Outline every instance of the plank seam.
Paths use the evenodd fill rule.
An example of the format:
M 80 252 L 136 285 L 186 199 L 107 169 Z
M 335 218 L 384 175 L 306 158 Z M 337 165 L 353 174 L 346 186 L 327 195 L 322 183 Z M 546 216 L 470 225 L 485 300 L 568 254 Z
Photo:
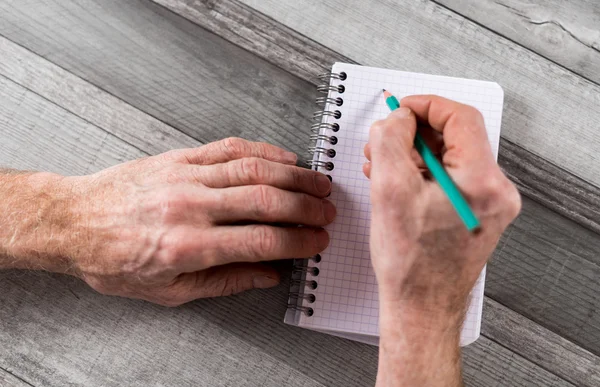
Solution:
M 562 380 L 563 380 L 574 386 L 576 382 L 565 378 L 554 371 L 539 363 L 535 361 L 535 359 L 527 357 L 526 355 L 518 351 L 518 348 L 512 348 L 508 346 L 488 335 L 482 332 L 482 336 L 483 336 L 509 351 L 518 355 L 548 372 Z M 485 296 L 489 299 L 492 300 L 498 304 L 518 315 L 522 318 L 528 321 L 533 325 L 539 326 L 554 334 L 559 336 L 573 345 L 573 346 L 587 351 L 586 349 L 566 338 L 547 328 L 524 315 L 519 312 L 512 309 L 500 301 L 488 295 Z M 597 355 L 591 352 L 589 352 L 595 356 Z
M 150 154 L 136 146 L 125 140 L 117 136 L 103 128 L 98 126 L 87 119 L 59 105 L 53 101 L 38 93 L 28 87 L 21 84 L 9 78 L 2 74 L 0 74 L 0 77 L 20 87 L 37 96 L 41 98 L 50 104 L 80 119 L 86 123 L 100 130 L 110 136 L 119 140 L 137 150 L 144 154 L 149 156 Z
M 18 375 L 5 368 L 1 366 L 0 365 L 0 370 L 5 372 L 8 373 L 8 374 L 31 387 L 36 387 L 35 385 L 29 382 Z
M 597 86 L 600 86 L 600 83 L 597 82 L 569 68 L 564 65 L 557 62 L 556 61 L 541 54 L 518 42 L 507 36 L 484 25 L 477 21 L 459 12 L 452 9 L 445 5 L 440 3 L 436 0 L 429 0 L 438 6 L 463 18 L 486 30 L 491 32 L 501 37 L 526 50 L 546 60 L 576 76 L 586 80 L 591 83 Z M 572 35 L 569 31 L 560 25 L 558 26 L 567 32 Z M 542 24 L 540 23 L 536 23 L 530 20 L 528 21 L 534 24 Z M 575 36 L 574 39 L 579 40 Z M 546 22 L 551 23 L 552 21 Z M 559 25 L 555 23 L 553 24 Z
M 189 135 L 178 128 L 147 112 L 140 109 L 100 86 L 87 79 L 76 74 L 63 67 L 44 56 L 37 53 L 0 33 L 0 36 L 15 45 L 26 51 L 30 54 L 39 57 L 64 71 L 74 77 L 94 87 L 133 109 L 160 122 L 178 132 L 182 135 L 200 143 L 205 144 L 204 142 Z M 63 110 L 68 112 L 103 131 L 140 151 L 145 154 L 149 155 L 149 153 L 132 144 L 116 135 L 82 117 L 78 114 L 64 107 L 23 85 L 1 74 L 0 75 L 4 78 L 38 96 Z

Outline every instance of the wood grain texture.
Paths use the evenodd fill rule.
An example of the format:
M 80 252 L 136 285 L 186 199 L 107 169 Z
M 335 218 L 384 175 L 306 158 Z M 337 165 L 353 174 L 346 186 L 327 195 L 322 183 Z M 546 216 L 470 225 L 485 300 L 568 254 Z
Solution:
M 147 154 L 61 108 L 53 104 L 1 75 L 0 76 L 0 137 L 0 166 L 17 169 L 34 170 L 42 170 L 67 175 L 80 175 L 93 173 L 99 170 L 134 158 L 143 157 Z
M 595 129 L 600 119 L 600 86 L 581 77 L 429 0 L 391 0 L 359 1 L 334 0 L 326 2 L 315 0 L 299 2 L 292 0 L 241 0 L 246 4 L 313 40 L 365 65 L 496 81 L 504 88 L 506 97 L 503 124 L 503 137 L 594 185 L 600 185 L 600 165 L 596 151 L 600 146 L 600 133 Z
M 521 193 L 568 218 L 600 234 L 600 188 L 586 182 L 544 159 L 505 139 L 501 139 L 498 162 L 510 179 L 517 184 Z
M 597 312 L 600 306 L 597 295 L 600 291 L 600 255 L 600 235 L 589 230 L 547 209 L 525 197 L 522 213 L 503 235 L 488 267 L 488 274 L 486 280 L 486 295 L 495 300 L 598 355 L 600 351 L 600 317 Z
M 0 272 L 0 344 L 5 350 L 0 359 L 0 367 L 16 367 L 33 385 L 54 386 L 74 385 L 133 386 L 178 386 L 187 385 L 210 386 L 374 386 L 378 348 L 282 324 L 288 282 L 268 291 L 253 291 L 234 297 L 200 300 L 172 310 L 138 301 L 98 295 L 81 282 L 69 277 L 40 273 Z M 538 366 L 490 340 L 484 338 L 463 351 L 467 386 L 509 385 L 514 386 L 571 385 Z
M 307 137 L 296 128 L 306 128 L 310 118 L 305 112 L 312 111 L 313 87 L 278 68 L 156 4 L 146 1 L 92 0 L 72 1 L 48 0 L 50 1 L 0 2 L 0 34 L 160 120 L 184 132 L 203 144 L 225 137 L 224 133 L 276 144 L 303 154 Z
M 12 364 L 38 385 L 96 384 L 113 385 L 166 385 L 170 384 L 223 385 L 368 385 L 373 383 L 376 367 L 376 350 L 371 347 L 283 325 L 281 319 L 285 305 L 286 285 L 269 292 L 255 292 L 228 299 L 199 301 L 178 309 L 165 309 L 138 302 L 98 296 L 78 281 L 65 277 L 31 273 L 0 273 L 0 324 L 4 324 L 0 330 L 0 347 L 9 349 L 9 357 L 1 358 L 0 368 Z M 590 252 L 595 246 L 592 232 L 578 245 L 576 236 L 553 228 L 573 225 L 539 205 L 527 200 L 523 223 L 549 222 L 552 226 L 544 233 L 534 234 L 531 241 L 524 236 L 507 235 L 496 258 L 510 257 L 508 270 L 502 265 L 498 266 L 496 289 L 501 291 L 500 278 L 512 270 L 521 274 L 518 264 L 511 260 L 519 258 L 527 264 L 539 254 L 535 249 L 522 251 L 524 245 L 538 246 L 548 238 L 557 240 L 561 249 L 553 256 L 543 255 L 540 264 L 551 263 L 541 280 L 550 280 L 551 275 L 557 276 L 557 264 L 572 260 L 592 259 Z M 492 341 L 485 340 L 465 354 L 467 378 L 470 385 L 499 385 L 508 379 L 515 385 L 565 384 L 545 370 L 545 362 L 539 367 Z M 311 95 L 299 97 L 300 113 L 307 123 L 314 87 L 260 61 L 253 60 L 250 71 L 260 73 L 263 66 L 283 78 L 281 96 L 308 86 Z M 159 23 L 160 11 L 148 13 L 141 7 L 142 22 L 128 20 L 116 24 L 120 30 Z M 181 45 L 189 48 L 188 35 L 178 32 L 162 40 L 160 48 Z M 214 125 L 221 125 L 220 137 L 235 134 L 240 128 L 224 125 L 230 117 L 215 116 Z M 307 127 L 303 122 L 298 137 L 288 140 L 296 150 L 305 146 Z M 222 61 L 234 60 L 236 52 L 222 40 Z M 110 11 L 106 18 L 101 7 L 94 9 L 97 18 L 109 19 L 115 8 L 108 2 L 102 4 Z M 587 303 L 578 308 L 576 317 L 582 317 L 594 307 L 593 300 L 585 299 Z M 226 94 L 238 86 L 236 77 L 222 82 L 227 87 L 217 92 Z M 41 149 L 39 157 L 55 165 L 53 149 Z M 534 298 L 521 304 L 521 309 L 535 317 Z M 57 58 L 78 68 L 80 59 L 54 53 Z M 562 329 L 569 329 L 571 321 L 563 315 L 560 320 L 550 320 Z M 258 95 L 259 84 L 246 85 L 246 95 Z M 590 324 L 589 330 L 594 333 L 596 318 L 593 314 L 581 324 Z M 102 156 L 90 170 L 115 160 Z M 574 295 L 556 296 L 565 305 L 573 302 Z M 186 61 L 187 66 L 211 66 L 208 62 Z M 517 344 L 519 334 L 535 336 L 535 332 L 514 330 Z M 135 78 L 128 86 L 142 85 L 143 78 Z M 98 69 L 79 72 L 85 79 Z M 288 130 L 268 126 L 264 131 Z M 580 330 L 575 336 L 581 340 L 586 332 Z M 115 50 L 108 58 L 119 60 Z M 127 67 L 127 61 L 121 58 L 120 66 Z M 527 353 L 515 343 L 515 350 Z M 193 67 L 198 74 L 207 71 Z M 568 274 L 563 280 L 571 286 Z M 73 18 L 71 8 L 65 15 Z M 64 49 L 56 42 L 54 49 Z M 284 118 L 294 122 L 294 115 Z M 28 337 L 25 342 L 15 338 Z M 571 230 L 579 232 L 576 224 Z
M 434 1 L 520 44 L 545 57 L 556 62 L 596 83 L 600 83 L 600 3 L 595 0 L 581 0 L 573 1 L 551 0 L 538 1 L 528 0 L 480 0 L 476 1 L 462 0 L 434 0 Z
M 514 351 L 526 359 L 530 359 L 544 369 L 548 370 L 565 380 L 577 386 L 600 386 L 600 358 L 558 335 L 546 329 L 517 313 L 488 298 L 484 302 L 484 315 L 482 329 L 484 335 L 494 341 L 500 343 L 506 348 Z
M 138 148 L 142 148 L 153 154 L 164 152 L 171 149 L 189 147 L 201 144 L 192 138 L 154 118 L 132 107 L 126 103 L 31 52 L 0 36 L 0 74 L 7 78 L 53 103 L 58 105 L 88 122 L 129 143 Z
M 177 0 L 153 0 L 156 2 L 244 48 L 315 85 L 317 75 L 336 61 L 355 63 L 350 59 L 291 30 L 272 19 L 234 0 L 224 0 L 213 2 L 194 0 L 185 1 Z M 600 189 L 575 176 L 508 140 L 502 138 L 499 162 L 511 179 L 516 182 L 523 193 L 552 209 L 600 233 Z
M 561 386 L 574 386 L 574 385 L 547 371 L 535 366 L 533 363 L 490 340 L 482 336 L 475 344 L 466 348 L 463 352 L 463 372 L 465 384 L 475 386 L 551 386 L 556 387 Z M 494 367 L 485 366 L 489 362 L 494 362 Z
M 21 379 L 18 376 L 14 375 L 6 370 L 0 368 L 0 386 L 7 387 L 32 387 L 32 385 Z

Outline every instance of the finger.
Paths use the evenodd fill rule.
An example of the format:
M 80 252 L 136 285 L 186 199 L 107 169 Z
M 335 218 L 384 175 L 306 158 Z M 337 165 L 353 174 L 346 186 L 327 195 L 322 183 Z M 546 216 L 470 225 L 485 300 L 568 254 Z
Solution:
M 243 221 L 251 221 L 269 223 L 279 223 L 296 224 L 321 227 L 331 223 L 336 215 L 336 209 L 330 201 L 312 196 L 304 193 L 291 192 L 265 185 L 226 188 L 219 191 L 214 203 L 207 212 L 216 224 L 228 224 Z
M 383 174 L 382 177 L 387 173 L 387 178 L 394 178 L 402 179 L 412 175 L 418 174 L 418 169 L 411 157 L 417 126 L 415 115 L 408 108 L 400 108 L 391 113 L 386 120 L 376 122 L 370 129 L 370 137 L 369 141 L 371 154 L 372 170 Z
M 364 148 L 364 154 L 366 158 L 370 161 L 371 159 L 371 147 L 369 143 L 367 143 Z
M 267 143 L 253 142 L 239 138 L 226 138 L 226 139 L 208 144 L 197 148 L 175 150 L 164 154 L 167 159 L 182 163 L 203 165 L 221 163 L 246 157 L 256 157 L 285 164 L 295 165 L 297 161 L 297 156 L 296 154 Z
M 434 129 L 442 133 L 445 145 L 448 150 L 444 156 L 444 162 L 449 165 L 458 167 L 468 165 L 472 167 L 482 162 L 494 160 L 487 136 L 483 117 L 479 111 L 472 107 L 437 96 L 412 96 L 402 99 L 401 105 L 411 109 L 419 119 L 426 122 Z
M 203 270 L 212 267 L 237 262 L 254 262 L 296 258 L 304 258 L 313 256 L 323 251 L 329 243 L 329 235 L 325 230 L 305 227 L 279 227 L 264 225 L 248 225 L 244 226 L 224 226 L 216 227 L 208 231 L 191 229 L 181 232 L 178 236 L 178 240 L 168 242 L 178 244 L 177 253 L 170 264 L 182 272 L 193 272 Z
M 371 171 L 371 162 L 366 162 L 368 163 L 363 164 L 363 173 L 364 173 L 366 177 L 370 179 Z
M 175 297 L 181 299 L 181 301 L 186 302 L 201 298 L 226 296 L 243 292 L 252 289 L 261 289 L 273 287 L 279 284 L 280 277 L 276 270 L 268 266 L 258 263 L 233 263 L 231 264 L 212 267 L 205 270 L 181 275 L 178 279 L 172 286 L 171 292 L 176 292 Z
M 331 181 L 323 174 L 312 170 L 253 157 L 230 161 L 226 163 L 215 164 L 210 166 L 190 166 L 190 172 L 196 180 L 211 188 L 222 188 L 253 185 L 267 185 L 294 192 L 303 192 L 318 197 L 325 197 L 331 191 Z

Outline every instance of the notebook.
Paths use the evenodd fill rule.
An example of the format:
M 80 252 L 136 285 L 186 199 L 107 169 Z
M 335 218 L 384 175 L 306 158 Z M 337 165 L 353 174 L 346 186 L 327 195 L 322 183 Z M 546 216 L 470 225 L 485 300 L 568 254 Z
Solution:
M 320 77 L 325 82 L 317 88 L 322 95 L 317 100 L 323 110 L 314 114 L 315 122 L 312 127 L 313 157 L 309 163 L 313 168 L 330 176 L 334 185 L 329 199 L 337 206 L 337 219 L 327 228 L 331 239 L 329 247 L 318 256 L 295 261 L 285 322 L 294 325 L 375 345 L 378 345 L 379 325 L 378 296 L 376 278 L 370 261 L 369 242 L 370 210 L 370 182 L 363 174 L 362 167 L 366 159 L 363 154 L 363 147 L 368 141 L 369 128 L 374 121 L 387 117 L 389 110 L 382 95 L 382 89 L 387 89 L 399 99 L 409 95 L 422 94 L 435 94 L 477 107 L 484 116 L 489 141 L 496 158 L 498 153 L 504 95 L 502 88 L 496 83 L 375 68 L 336 62 L 331 72 Z M 485 275 L 484 268 L 471 293 L 470 303 L 461 333 L 461 346 L 467 345 L 475 341 L 480 335 Z

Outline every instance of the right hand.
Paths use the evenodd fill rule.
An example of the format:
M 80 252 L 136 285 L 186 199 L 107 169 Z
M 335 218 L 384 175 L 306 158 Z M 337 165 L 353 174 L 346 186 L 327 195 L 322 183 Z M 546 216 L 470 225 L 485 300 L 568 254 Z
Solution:
M 496 163 L 489 144 L 482 115 L 475 108 L 435 96 L 413 96 L 401 100 L 402 108 L 392 112 L 388 118 L 374 124 L 371 129 L 370 140 L 364 152 L 371 162 L 364 167 L 372 181 L 371 192 L 373 205 L 371 243 L 373 265 L 379 284 L 382 309 L 388 307 L 396 313 L 421 313 L 445 326 L 452 322 L 459 325 L 464 313 L 470 291 L 504 230 L 519 212 L 521 203 L 517 189 L 506 177 Z M 422 172 L 423 162 L 412 146 L 418 124 L 422 133 L 435 153 L 439 154 L 446 169 L 463 193 L 483 225 L 477 234 L 468 232 L 437 182 L 425 178 Z
M 311 256 L 325 249 L 329 242 L 328 233 L 321 228 L 333 221 L 336 213 L 332 203 L 325 199 L 331 188 L 330 181 L 322 174 L 295 166 L 296 155 L 271 145 L 233 138 L 213 143 L 194 149 L 177 150 L 119 165 L 89 176 L 64 178 L 60 183 L 68 198 L 60 216 L 47 221 L 57 230 L 64 225 L 65 242 L 60 247 L 60 255 L 68 265 L 62 270 L 80 277 L 100 293 L 143 299 L 168 306 L 175 306 L 197 298 L 227 295 L 253 288 L 271 287 L 278 283 L 279 277 L 275 269 L 257 262 Z
M 365 172 L 371 179 L 372 220 L 370 245 L 372 262 L 379 286 L 380 318 L 380 350 L 377 386 L 461 386 L 459 337 L 470 291 L 504 230 L 519 212 L 521 203 L 518 191 L 498 167 L 488 142 L 482 115 L 474 108 L 436 96 L 414 96 L 403 99 L 400 108 L 372 126 L 365 153 L 370 162 L 365 165 Z M 478 233 L 469 233 L 437 182 L 427 179 L 423 172 L 423 162 L 412 146 L 418 124 L 422 134 L 434 151 L 439 154 L 446 169 L 465 196 L 482 223 Z

